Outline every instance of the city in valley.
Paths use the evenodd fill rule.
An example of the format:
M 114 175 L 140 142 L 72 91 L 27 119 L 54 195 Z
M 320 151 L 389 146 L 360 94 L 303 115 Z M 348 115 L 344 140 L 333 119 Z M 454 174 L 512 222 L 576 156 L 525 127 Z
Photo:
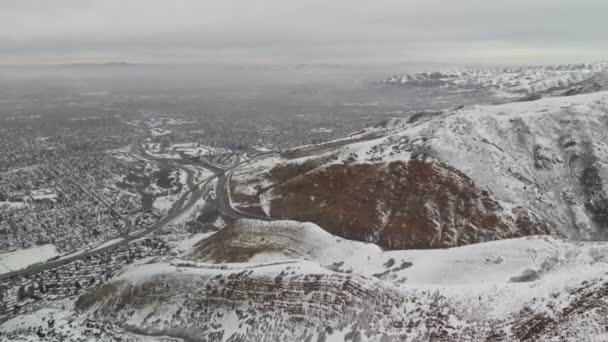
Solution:
M 159 342 L 371 342 L 608 341 L 608 73 L 605 4 L 600 1 L 362 1 L 199 0 L 86 2 L 74 0 L 40 1 L 0 2 L 0 342 L 154 341 Z

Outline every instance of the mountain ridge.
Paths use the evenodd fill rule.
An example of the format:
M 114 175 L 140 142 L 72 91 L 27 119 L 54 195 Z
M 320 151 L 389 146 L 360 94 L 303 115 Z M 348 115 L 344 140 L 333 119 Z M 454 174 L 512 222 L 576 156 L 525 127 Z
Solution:
M 449 90 L 492 90 L 498 98 L 518 98 L 522 100 L 537 99 L 530 95 L 566 96 L 599 91 L 606 88 L 608 76 L 608 62 L 604 61 L 595 63 L 546 66 L 476 68 L 444 68 L 437 71 L 394 75 L 378 83 L 390 86 L 439 87 Z
M 231 189 L 236 206 L 267 213 L 277 218 L 312 221 L 333 233 L 349 238 L 378 243 L 378 238 L 367 238 L 385 229 L 377 223 L 390 212 L 403 207 L 403 199 L 394 202 L 399 208 L 382 208 L 382 199 L 400 184 L 408 181 L 407 165 L 436 165 L 426 170 L 436 170 L 439 165 L 445 171 L 428 173 L 425 179 L 410 178 L 414 182 L 405 188 L 414 189 L 420 184 L 418 192 L 399 191 L 422 207 L 409 214 L 398 215 L 412 221 L 422 211 L 422 218 L 431 224 L 426 227 L 425 239 L 430 242 L 444 223 L 448 229 L 456 227 L 453 222 L 469 222 L 475 215 L 468 214 L 474 197 L 489 197 L 484 210 L 491 209 L 493 215 L 501 216 L 500 211 L 514 214 L 505 231 L 517 234 L 517 213 L 525 214 L 526 226 L 547 227 L 530 230 L 527 234 L 556 234 L 578 239 L 591 239 L 603 236 L 608 222 L 604 216 L 608 195 L 606 163 L 608 156 L 606 129 L 608 125 L 608 92 L 600 92 L 569 97 L 553 97 L 530 102 L 519 102 L 490 106 L 476 106 L 390 118 L 383 125 L 373 127 L 349 138 L 324 144 L 323 148 L 308 146 L 290 151 L 285 154 L 252 161 L 233 174 Z M 438 214 L 449 207 L 435 204 L 441 197 L 456 200 L 455 193 L 471 199 L 458 204 L 466 211 L 448 210 L 448 216 Z M 363 235 L 352 235 L 360 228 L 351 218 L 368 229 Z M 461 185 L 469 182 L 472 192 L 466 196 Z M 381 171 L 392 164 L 402 166 L 389 173 Z M 401 233 L 390 235 L 389 240 L 400 241 Z M 437 189 L 436 199 L 432 200 L 433 189 Z M 402 244 L 392 247 L 398 249 L 409 246 Z M 480 242 L 470 238 L 463 243 Z M 449 190 L 448 183 L 460 190 Z M 445 186 L 432 186 L 438 181 Z M 500 238 L 499 230 L 493 239 Z

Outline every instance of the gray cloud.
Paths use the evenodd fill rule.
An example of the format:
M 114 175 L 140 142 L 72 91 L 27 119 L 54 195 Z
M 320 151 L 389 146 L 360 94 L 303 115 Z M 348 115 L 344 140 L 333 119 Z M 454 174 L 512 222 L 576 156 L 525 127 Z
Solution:
M 0 63 L 6 64 L 120 60 L 167 63 L 180 62 L 197 63 L 242 62 L 248 63 L 283 62 L 288 63 L 349 61 L 356 62 L 370 62 L 430 60 L 441 62 L 501 63 L 518 62 L 562 62 L 604 58 L 608 53 L 607 23 L 604 17 L 608 4 L 605 0 L 454 0 L 237 0 L 57 0 L 22 0 L 17 1 L 0 1 Z

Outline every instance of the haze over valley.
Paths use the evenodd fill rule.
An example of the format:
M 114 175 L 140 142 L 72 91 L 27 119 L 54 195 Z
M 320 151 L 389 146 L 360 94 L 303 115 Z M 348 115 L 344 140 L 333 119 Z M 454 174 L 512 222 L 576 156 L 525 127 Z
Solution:
M 602 2 L 537 1 L 496 4 L 472 0 L 447 5 L 436 1 L 322 2 L 313 0 L 291 5 L 273 0 L 216 2 L 181 0 L 171 4 L 159 1 L 93 4 L 63 0 L 52 6 L 39 0 L 0 6 L 0 27 L 12 28 L 0 36 L 0 341 L 446 341 L 606 341 L 607 336 L 608 240 L 608 63 L 605 54 Z M 567 13 L 572 26 L 560 20 Z

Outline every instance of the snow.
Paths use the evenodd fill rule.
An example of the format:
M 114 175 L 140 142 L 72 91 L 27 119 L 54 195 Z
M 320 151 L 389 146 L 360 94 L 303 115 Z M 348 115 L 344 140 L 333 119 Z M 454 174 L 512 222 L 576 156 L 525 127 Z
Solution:
M 31 314 L 13 319 L 6 322 L 1 325 L 0 328 L 3 331 L 24 331 L 46 324 L 47 317 L 52 316 L 60 320 L 66 319 L 67 317 L 72 316 L 70 312 L 57 309 L 48 308 L 50 309 L 43 309 Z
M 286 261 L 296 259 L 310 260 L 326 266 L 341 263 L 340 270 L 350 270 L 354 273 L 371 276 L 387 269 L 391 270 L 389 278 L 407 277 L 407 286 L 418 285 L 487 285 L 507 284 L 511 278 L 519 275 L 526 269 L 537 270 L 541 273 L 550 271 L 554 274 L 582 268 L 585 264 L 608 269 L 608 242 L 577 242 L 545 236 L 531 237 L 490 242 L 448 249 L 383 251 L 377 245 L 343 239 L 331 234 L 314 224 L 291 221 L 280 221 L 268 222 L 253 220 L 239 220 L 234 236 L 235 242 L 231 242 L 237 248 L 263 244 L 277 247 L 281 252 L 255 254 L 249 263 Z M 403 262 L 411 264 L 401 269 Z M 392 259 L 393 266 L 388 263 Z
M 327 128 L 322 127 L 318 128 L 312 129 L 310 131 L 314 133 L 332 133 L 333 131 L 334 130 Z
M 476 89 L 494 89 L 497 95 L 504 95 L 510 97 L 518 93 L 525 93 L 529 94 L 547 91 L 554 89 L 562 89 L 580 84 L 585 81 L 593 79 L 597 74 L 608 72 L 608 62 L 597 62 L 599 63 L 556 66 L 541 66 L 498 68 L 447 68 L 433 73 L 419 73 L 393 76 L 383 82 L 396 85 L 419 84 L 432 84 L 448 88 L 461 87 Z
M 151 128 L 150 131 L 151 135 L 155 137 L 157 137 L 167 135 L 171 133 L 171 131 L 166 129 L 156 128 Z
M 443 323 L 458 329 L 472 324 L 491 325 L 498 321 L 517 320 L 526 307 L 537 314 L 550 314 L 568 306 L 574 299 L 571 290 L 578 289 L 583 280 L 591 282 L 603 278 L 608 271 L 608 242 L 580 242 L 543 236 L 497 241 L 447 249 L 427 250 L 383 251 L 376 245 L 346 240 L 332 235 L 313 224 L 288 221 L 267 222 L 252 220 L 243 220 L 236 223 L 241 226 L 230 235 L 232 248 L 260 245 L 260 238 L 265 238 L 264 243 L 279 247 L 279 252 L 258 254 L 245 263 L 213 263 L 203 260 L 188 260 L 188 250 L 195 248 L 198 240 L 207 238 L 211 234 L 198 234 L 189 237 L 176 245 L 179 258 L 146 258 L 121 270 L 112 281 L 117 292 L 131 291 L 135 285 L 159 284 L 151 288 L 158 290 L 160 301 L 126 309 L 116 314 L 123 315 L 129 311 L 126 323 L 138 326 L 157 321 L 164 325 L 179 308 L 191 309 L 191 304 L 182 301 L 189 298 L 188 286 L 196 286 L 192 291 L 204 286 L 224 284 L 218 280 L 243 276 L 243 281 L 270 280 L 287 284 L 294 279 L 316 279 L 322 283 L 324 290 L 317 290 L 312 297 L 294 292 L 295 297 L 283 299 L 276 308 L 300 305 L 309 314 L 322 310 L 342 310 L 332 304 L 334 289 L 343 294 L 341 279 L 345 279 L 363 292 L 354 292 L 354 296 L 361 296 L 361 303 L 392 310 L 374 318 L 373 324 L 382 324 L 378 319 L 416 320 L 425 318 L 431 308 L 445 310 Z M 235 315 L 235 309 L 246 312 L 250 301 L 237 301 L 215 304 L 213 323 L 229 336 L 239 331 L 246 333 L 242 319 Z M 36 317 L 26 317 L 5 323 L 2 330 L 26 329 L 28 324 L 37 325 Z M 539 277 L 525 282 L 512 282 L 513 277 L 521 276 L 527 270 L 533 270 Z M 388 302 L 372 303 L 368 292 L 381 294 Z M 329 341 L 342 339 L 347 331 L 341 329 L 328 336 Z M 424 327 L 409 332 L 411 337 L 424 336 Z M 290 315 L 271 318 L 279 322 L 290 322 Z M 403 298 L 403 307 L 393 310 L 396 298 Z M 254 291 L 267 291 L 266 285 L 259 285 Z M 164 288 L 174 292 L 164 300 Z M 567 324 L 574 324 L 570 329 L 576 329 L 576 317 Z M 88 315 L 69 318 L 78 321 Z M 54 313 L 39 311 L 40 316 Z M 256 292 L 251 298 L 264 296 Z M 337 322 L 325 321 L 330 326 Z M 180 322 L 187 325 L 194 322 Z
M 32 165 L 30 166 L 20 167 L 12 169 L 10 169 L 1 173 L 8 173 L 27 172 L 34 171 L 39 168 L 40 165 Z
M 179 242 L 175 244 L 174 249 L 178 254 L 183 255 L 189 254 L 196 244 L 202 240 L 214 234 L 214 232 L 207 233 L 203 233 L 195 234 L 179 241 Z
M 132 286 L 159 280 L 162 286 L 150 287 L 159 292 L 178 284 L 186 291 L 190 280 L 199 289 L 206 285 L 219 284 L 219 279 L 271 279 L 279 288 L 286 273 L 290 279 L 311 275 L 326 288 L 312 294 L 293 292 L 293 298 L 274 303 L 279 312 L 282 305 L 302 308 L 306 316 L 315 305 L 328 310 L 335 310 L 331 289 L 337 288 L 345 294 L 350 290 L 346 283 L 335 282 L 343 277 L 351 284 L 361 285 L 365 299 L 379 293 L 390 299 L 377 304 L 387 310 L 379 320 L 396 318 L 406 322 L 425 319 L 433 301 L 440 301 L 443 323 L 451 329 L 477 324 L 491 328 L 498 322 L 509 322 L 499 328 L 507 329 L 532 315 L 553 317 L 578 299 L 576 292 L 585 282 L 605 287 L 605 276 L 608 272 L 608 242 L 577 241 L 547 236 L 538 236 L 490 242 L 446 249 L 382 251 L 377 245 L 338 238 L 314 224 L 289 221 L 240 220 L 224 229 L 233 229 L 222 242 L 221 247 L 254 254 L 244 263 L 224 263 L 196 253 L 197 243 L 213 235 L 208 233 L 189 236 L 174 246 L 177 257 L 146 258 L 124 268 L 112 282 L 122 291 L 132 290 Z M 608 107 L 608 92 L 492 106 L 477 106 L 439 113 L 410 121 L 411 117 L 394 118 L 384 127 L 376 129 L 384 134 L 370 140 L 351 143 L 293 160 L 273 156 L 249 160 L 227 177 L 238 182 L 237 192 L 250 194 L 257 193 L 257 187 L 271 185 L 266 177 L 268 170 L 279 163 L 290 163 L 337 154 L 339 164 L 351 157 L 355 163 L 387 163 L 394 160 L 407 160 L 412 157 L 412 148 L 428 148 L 429 157 L 453 166 L 470 177 L 481 187 L 491 190 L 507 213 L 518 205 L 525 205 L 557 223 L 557 227 L 570 235 L 593 224 L 586 210 L 577 185 L 579 175 L 567 167 L 569 155 L 586 153 L 583 146 L 591 146 L 593 159 L 603 171 L 608 164 L 608 135 L 606 131 Z M 502 80 L 492 79 L 492 75 L 479 75 L 480 82 L 495 82 L 502 91 L 535 91 L 560 83 L 581 80 L 587 69 L 599 70 L 598 64 L 561 70 L 565 73 L 577 70 L 574 74 L 550 76 L 554 69 L 541 70 L 527 69 L 524 74 L 543 79 L 543 83 L 523 82 L 504 88 L 510 76 Z M 189 305 L 183 298 L 192 300 L 188 291 L 170 296 L 168 302 L 154 302 L 132 308 L 127 324 L 141 324 L 145 321 L 167 323 L 177 309 Z M 212 300 L 219 308 L 213 322 L 229 336 L 236 332 L 247 333 L 235 308 L 247 313 L 245 301 L 229 300 L 223 303 L 220 290 Z M 598 341 L 606 340 L 605 328 L 599 325 L 595 331 L 589 331 L 588 325 L 600 320 L 590 311 L 592 323 L 585 322 L 580 316 L 567 317 L 567 323 L 558 327 Z M 1 326 L 1 330 L 27 329 L 43 323 L 40 317 L 65 313 L 41 310 L 34 315 L 10 321 Z M 271 190 L 260 195 L 261 208 L 269 215 L 273 194 Z M 277 288 L 263 284 L 257 289 L 253 281 L 253 290 L 259 297 Z M 173 224 L 182 223 L 192 215 L 198 203 L 175 219 Z M 339 329 L 327 341 L 345 340 L 348 330 Z M 407 335 L 424 340 L 424 328 L 415 328 Z M 154 205 L 167 210 L 173 202 L 162 198 Z M 30 259 L 43 253 L 33 251 L 14 259 Z M 398 312 L 393 307 L 395 298 L 405 298 Z M 535 165 L 538 154 L 549 166 L 540 168 Z M 454 72 L 455 83 L 464 82 L 464 73 Z M 300 317 L 286 315 L 271 318 L 278 321 Z M 1 267 L 9 260 L 7 254 L 0 255 Z M 176 148 L 186 151 L 194 146 L 185 144 Z M 380 204 L 377 211 L 387 214 Z M 112 240 L 96 248 L 118 241 Z
M 51 258 L 58 256 L 59 254 L 55 246 L 51 244 L 45 244 L 47 245 L 42 245 L 25 249 L 20 249 L 12 252 L 2 253 L 0 255 L 0 274 L 22 269 L 34 264 L 46 261 Z
M 18 202 L 4 201 L 0 201 L 0 207 L 6 207 L 10 209 L 21 209 L 27 207 L 27 204 L 24 202 Z
M 203 167 L 185 166 L 181 166 L 193 172 L 194 176 L 193 183 L 196 184 L 200 183 L 214 176 L 215 176 L 214 173 Z M 184 183 L 182 184 L 186 184 L 188 183 Z
M 145 142 L 144 147 L 149 155 L 159 158 L 170 159 L 181 159 L 182 154 L 193 157 L 203 157 L 209 154 L 226 153 L 230 152 L 229 150 L 221 148 L 216 148 L 193 142 L 175 143 L 169 145 L 163 148 L 160 143 Z
M 46 194 L 36 195 L 32 195 L 32 197 L 34 200 L 38 200 L 47 199 L 54 200 L 56 199 L 58 195 L 54 193 L 55 194 Z
M 31 191 L 31 195 L 32 199 L 37 200 L 47 199 L 54 200 L 58 197 L 57 193 L 53 190 L 49 189 L 39 189 L 41 190 L 37 190 Z
M 267 173 L 271 167 L 285 160 L 275 155 L 258 158 L 253 158 L 248 160 L 234 168 L 230 175 L 230 179 L 235 181 L 230 183 L 231 185 L 235 185 L 234 192 L 249 195 L 254 195 L 258 193 L 256 187 L 266 187 L 273 184 L 266 177 Z
M 271 152 L 272 150 L 271 148 L 263 146 L 253 146 L 252 148 L 256 149 L 257 151 L 264 152 Z
M 314 305 L 329 310 L 340 310 L 332 305 L 332 288 L 343 286 L 337 280 L 346 278 L 363 290 L 363 303 L 370 299 L 367 291 L 383 292 L 387 297 L 398 296 L 405 298 L 403 309 L 386 313 L 383 320 L 394 314 L 408 314 L 403 319 L 423 319 L 435 300 L 442 300 L 438 308 L 446 312 L 444 323 L 457 328 L 472 324 L 491 324 L 495 321 L 517 320 L 524 307 L 548 315 L 567 306 L 573 300 L 570 290 L 579 288 L 582 280 L 592 281 L 602 278 L 608 271 L 608 242 L 579 242 L 543 236 L 499 241 L 441 250 L 383 251 L 375 245 L 341 239 L 330 234 L 313 224 L 288 221 L 269 222 L 245 220 L 233 236 L 241 241 L 243 246 L 259 245 L 258 238 L 264 235 L 266 243 L 285 248 L 283 252 L 261 253 L 244 263 L 211 263 L 184 259 L 144 260 L 122 271 L 112 282 L 122 291 L 129 291 L 132 287 L 156 282 L 171 287 L 171 282 L 177 282 L 187 291 L 185 284 L 201 287 L 205 284 L 217 284 L 217 279 L 230 279 L 244 273 L 248 279 L 272 279 L 280 282 L 283 274 L 287 280 L 312 274 L 328 291 L 315 294 Z M 181 306 L 176 299 L 184 297 L 177 292 L 169 302 L 134 308 L 136 313 L 128 318 L 130 324 L 141 324 L 147 316 L 155 311 L 154 318 L 162 321 Z M 230 313 L 236 309 L 246 311 L 247 301 L 228 302 L 225 313 L 222 308 L 214 308 L 224 314 L 216 316 L 216 322 L 229 337 L 242 328 L 238 318 Z M 315 312 L 306 294 L 280 302 L 279 306 L 297 305 L 290 301 L 302 301 L 304 312 Z M 522 283 L 511 280 L 527 270 L 533 270 L 539 277 Z M 182 251 L 193 248 L 196 240 L 207 235 L 193 236 L 183 243 Z M 388 308 L 394 305 L 393 301 L 372 304 Z M 424 336 L 424 331 L 412 331 L 410 336 Z M 329 340 L 344 336 L 342 332 L 336 332 Z M 276 316 L 277 322 L 290 318 Z M 187 258 L 183 251 L 180 258 Z M 262 291 L 263 287 L 252 291 Z M 336 322 L 324 322 L 331 325 Z
M 197 213 L 205 206 L 206 202 L 203 196 L 200 198 L 188 208 L 169 222 L 166 224 L 169 226 L 184 226 L 187 222 L 192 221 L 196 218 Z M 183 204 L 186 205 L 190 198 Z
M 107 241 L 91 249 L 94 250 L 98 250 L 106 247 L 120 242 L 124 240 L 124 238 L 116 238 Z
M 489 188 L 501 200 L 515 204 L 524 204 L 546 216 L 568 236 L 580 236 L 593 227 L 579 227 L 580 232 L 571 227 L 571 221 L 588 221 L 576 208 L 583 206 L 577 179 L 572 177 L 572 169 L 567 161 L 570 155 L 577 153 L 585 155 L 584 144 L 593 144 L 593 154 L 602 162 L 608 159 L 608 135 L 604 128 L 604 110 L 608 109 L 608 92 L 565 98 L 549 98 L 527 103 L 516 103 L 494 106 L 477 106 L 456 112 L 439 120 L 430 121 L 402 131 L 399 135 L 412 137 L 416 135 L 428 137 L 437 157 L 468 175 L 480 186 Z M 546 169 L 535 167 L 535 154 L 545 156 L 548 165 Z M 566 141 L 575 141 L 576 147 L 563 148 Z M 564 201 L 564 194 L 570 197 L 573 201 Z M 526 131 L 524 139 L 519 131 Z
M 153 206 L 159 213 L 166 214 L 171 208 L 173 204 L 179 197 L 180 196 L 164 196 L 160 197 L 156 197 L 154 200 Z
M 176 177 L 178 182 L 182 184 L 182 188 L 180 192 L 176 193 L 168 193 L 167 189 L 160 188 L 155 184 L 150 184 L 148 188 L 147 187 L 147 192 L 154 194 L 155 196 L 153 204 L 153 208 L 157 210 L 161 215 L 166 215 L 173 206 L 184 194 L 188 189 L 187 184 L 188 176 L 187 172 L 180 167 L 176 172 Z M 174 191 L 174 188 L 171 188 L 170 191 Z
M 517 102 L 491 106 L 479 105 L 455 110 L 426 113 L 420 117 L 394 117 L 385 126 L 369 129 L 372 139 L 327 149 L 315 149 L 299 158 L 288 160 L 275 156 L 254 160 L 237 168 L 232 179 L 235 193 L 256 195 L 258 187 L 271 188 L 273 184 L 268 176 L 273 167 L 284 164 L 296 164 L 313 159 L 320 162 L 318 169 L 337 163 L 386 163 L 410 160 L 414 153 L 423 154 L 432 160 L 444 163 L 462 172 L 474 181 L 477 187 L 489 191 L 509 216 L 517 207 L 523 207 L 567 237 L 578 239 L 590 239 L 600 233 L 601 227 L 597 227 L 585 205 L 587 199 L 580 178 L 584 168 L 592 165 L 598 169 L 604 185 L 608 176 L 608 135 L 606 114 L 608 110 L 608 91 L 565 97 L 551 97 L 529 102 Z M 269 192 L 260 198 L 263 210 L 269 211 Z
M 265 214 L 270 217 L 271 207 L 272 197 L 271 193 L 273 192 L 271 191 L 267 191 L 259 196 L 260 202 L 261 207 Z
M 167 118 L 165 124 L 170 125 L 177 125 L 196 124 L 197 122 L 198 121 L 194 121 L 177 118 Z
M 274 275 L 279 273 L 288 265 L 295 269 L 299 270 L 303 273 L 311 273 L 328 274 L 332 272 L 322 267 L 316 263 L 302 260 L 291 260 L 282 262 L 246 263 L 228 263 L 220 265 L 201 262 L 194 262 L 177 258 L 169 262 L 152 263 L 151 260 L 143 260 L 139 263 L 122 270 L 113 280 L 115 282 L 124 286 L 140 284 L 151 281 L 165 275 L 172 275 L 179 274 L 179 276 L 184 278 L 188 276 L 209 278 L 214 277 L 220 274 L 226 275 L 239 272 L 243 270 L 251 270 L 258 276 Z
M 176 338 L 168 338 L 165 336 L 144 336 L 135 334 L 125 331 L 117 326 L 113 326 L 109 324 L 100 325 L 100 324 L 91 325 L 91 322 L 75 314 L 73 310 L 62 305 L 60 307 L 46 308 L 41 309 L 32 313 L 22 315 L 5 322 L 0 327 L 0 331 L 6 334 L 8 340 L 0 339 L 2 341 L 23 342 L 66 341 L 102 341 L 109 342 L 118 340 L 133 341 L 184 341 Z M 42 336 L 37 334 L 31 332 L 41 332 Z M 53 321 L 52 327 L 48 322 Z
M 405 295 L 436 291 L 454 304 L 474 309 L 471 314 L 486 319 L 501 319 L 516 314 L 531 303 L 550 302 L 554 293 L 565 293 L 581 284 L 583 280 L 591 281 L 602 278 L 608 271 L 608 242 L 580 242 L 545 236 L 540 236 L 491 242 L 447 249 L 422 250 L 383 251 L 375 245 L 341 239 L 326 232 L 314 224 L 289 221 L 266 222 L 251 220 L 241 220 L 235 234 L 230 237 L 237 240 L 230 243 L 231 248 L 254 246 L 263 243 L 267 246 L 275 246 L 280 252 L 262 252 L 255 255 L 244 265 L 254 266 L 274 263 L 307 261 L 304 272 L 318 272 L 318 264 L 326 269 L 380 279 L 390 283 Z M 537 279 L 521 282 L 512 280 L 529 271 L 538 275 Z

